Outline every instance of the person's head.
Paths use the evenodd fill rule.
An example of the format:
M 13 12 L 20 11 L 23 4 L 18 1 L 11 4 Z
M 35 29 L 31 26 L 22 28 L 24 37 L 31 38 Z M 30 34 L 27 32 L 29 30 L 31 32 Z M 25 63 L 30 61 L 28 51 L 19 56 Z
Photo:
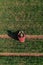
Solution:
M 24 32 L 23 31 L 19 31 L 18 36 L 20 37 L 24 37 Z

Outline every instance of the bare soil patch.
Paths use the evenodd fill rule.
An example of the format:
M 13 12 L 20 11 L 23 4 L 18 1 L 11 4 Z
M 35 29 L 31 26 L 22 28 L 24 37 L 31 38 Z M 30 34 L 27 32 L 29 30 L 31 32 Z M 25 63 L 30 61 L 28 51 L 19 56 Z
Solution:
M 0 53 L 0 56 L 43 56 L 43 53 Z

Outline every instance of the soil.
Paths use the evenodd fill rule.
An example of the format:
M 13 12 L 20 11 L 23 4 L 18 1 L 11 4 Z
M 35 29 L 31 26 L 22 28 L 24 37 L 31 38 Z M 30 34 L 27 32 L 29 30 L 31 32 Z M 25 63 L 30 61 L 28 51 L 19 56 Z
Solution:
M 43 56 L 43 53 L 0 53 L 0 56 Z

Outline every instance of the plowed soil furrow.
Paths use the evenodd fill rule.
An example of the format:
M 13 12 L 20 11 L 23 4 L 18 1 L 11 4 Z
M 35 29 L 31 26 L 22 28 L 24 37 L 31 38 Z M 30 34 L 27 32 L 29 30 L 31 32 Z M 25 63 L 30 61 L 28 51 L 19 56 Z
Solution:
M 43 53 L 0 53 L 0 56 L 43 56 Z

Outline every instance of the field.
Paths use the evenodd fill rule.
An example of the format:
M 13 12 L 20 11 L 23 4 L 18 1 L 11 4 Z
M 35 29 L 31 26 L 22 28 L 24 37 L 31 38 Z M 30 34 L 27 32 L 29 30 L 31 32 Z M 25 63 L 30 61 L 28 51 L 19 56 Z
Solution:
M 33 34 L 43 34 L 43 1 L 41 0 L 35 0 L 37 1 L 31 0 L 33 1 L 29 0 L 20 0 L 22 1 L 18 0 L 3 0 L 5 1 L 1 0 L 0 1 L 0 34 L 4 34 L 7 33 L 7 30 L 14 31 L 21 29 L 19 30 L 23 30 L 26 32 L 24 33 Z
M 9 32 L 7 31 L 14 32 L 18 30 L 24 30 L 25 33 L 30 35 L 32 34 L 32 35 L 43 35 L 43 0 L 0 0 L 0 34 L 9 34 Z M 33 52 L 34 53 L 34 52 L 40 52 L 40 53 L 43 53 L 43 40 L 27 40 L 24 43 L 21 43 L 19 41 L 12 38 L 12 39 L 0 39 L 0 52 Z M 5 63 L 4 65 L 7 63 L 7 59 L 8 59 L 8 62 L 9 64 L 7 64 L 8 65 L 10 64 L 10 65 L 12 65 L 12 63 L 14 63 L 15 62 L 16 63 L 16 65 L 20 65 L 20 62 L 19 61 L 20 60 L 20 57 L 19 57 L 19 60 L 16 59 L 16 56 L 15 59 L 13 57 L 11 57 L 12 59 L 11 61 L 13 62 L 10 62 L 10 60 L 8 58 L 10 58 L 10 57 L 7 58 L 7 57 L 0 57 L 0 65 L 1 63 L 3 64 L 3 63 Z M 25 60 L 23 61 L 21 57 L 21 60 L 22 60 L 21 62 L 23 61 L 24 63 L 23 64 L 21 63 L 21 65 L 25 65 L 25 63 L 27 63 L 27 65 L 31 65 L 31 62 L 30 61 L 29 58 L 34 59 L 33 57 L 31 58 L 31 57 L 28 57 L 28 58 L 27 57 L 23 57 L 23 59 L 25 59 Z M 33 60 L 32 62 L 34 65 L 43 65 L 43 62 L 42 63 L 43 59 L 40 58 L 41 60 L 38 61 L 36 57 L 36 60 Z M 16 60 L 19 62 L 19 63 L 16 63 Z M 30 64 L 28 64 L 28 60 L 29 60 L 29 62 Z M 29 59 L 26 61 L 26 58 Z M 14 59 L 15 61 L 12 61 Z M 4 58 L 6 59 L 4 60 Z M 3 61 L 1 62 L 1 60 Z M 40 64 L 39 62 L 41 62 Z M 1 59 L 1 58 L 3 58 Z M 39 59 L 39 58 L 38 58 Z M 16 60 L 15 59 L 16 59 Z M 6 62 L 5 61 L 6 61 Z M 25 61 L 25 62 L 24 61 Z M 39 63 L 39 64 L 38 64 Z M 13 65 L 14 65 L 14 64 Z
M 0 39 L 0 52 L 41 52 L 39 53 L 43 52 L 43 40 L 31 40 L 27 41 L 26 39 L 25 43 L 21 43 L 18 41 L 16 41 L 12 39 Z
M 43 65 L 43 57 L 0 57 L 0 65 Z
M 42 35 L 43 33 L 43 1 L 41 0 L 35 0 L 37 1 L 31 0 L 33 1 L 29 0 L 20 0 L 22 1 L 18 0 L 3 0 L 5 1 L 1 0 L 0 1 L 0 34 L 8 34 L 9 33 L 8 30 L 12 32 L 14 32 L 18 30 L 25 30 L 23 31 L 27 34 L 31 34 L 40 35 L 38 34 Z M 35 41 L 29 40 L 25 40 L 27 41 L 22 44 L 18 41 L 13 39 L 0 39 L 0 52 L 5 52 L 9 51 L 10 52 L 43 52 L 43 40 L 33 40 Z M 34 44 L 34 48 L 33 46 Z

